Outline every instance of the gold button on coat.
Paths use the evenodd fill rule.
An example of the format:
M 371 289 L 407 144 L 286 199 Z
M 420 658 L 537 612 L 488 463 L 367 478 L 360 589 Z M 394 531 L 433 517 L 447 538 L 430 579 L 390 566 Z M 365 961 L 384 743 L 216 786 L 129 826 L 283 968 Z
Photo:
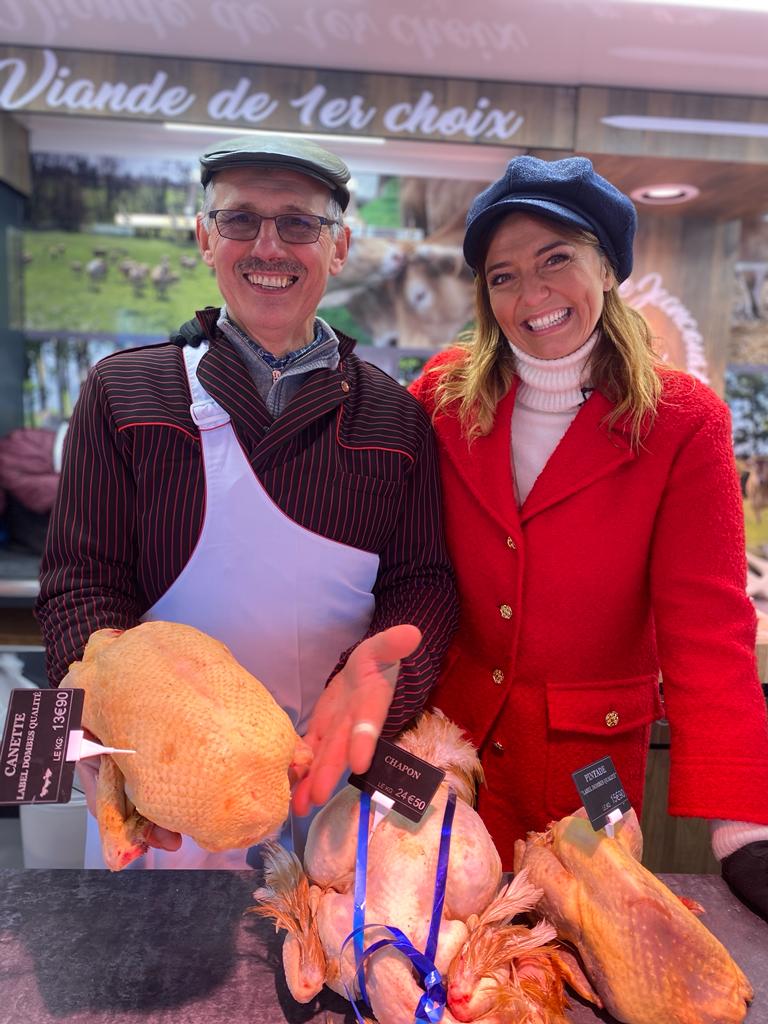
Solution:
M 504 753 L 504 748 L 503 744 L 498 741 L 494 741 L 492 745 L 494 751 L 500 753 Z
M 499 609 L 502 618 L 509 620 L 512 617 L 513 611 L 510 605 L 506 604 L 502 604 Z
M 513 550 L 516 550 L 516 544 L 512 537 L 508 536 L 506 540 L 506 543 L 509 548 Z
M 350 391 L 350 385 L 346 380 L 342 380 L 341 385 L 340 384 L 342 391 L 346 393 Z
M 617 726 L 619 722 L 619 714 L 615 711 L 611 711 L 606 714 L 605 719 L 605 724 L 610 728 Z
M 500 685 L 504 680 L 505 676 L 503 670 L 496 668 L 498 669 L 493 670 L 492 675 L 493 682 L 497 685 Z

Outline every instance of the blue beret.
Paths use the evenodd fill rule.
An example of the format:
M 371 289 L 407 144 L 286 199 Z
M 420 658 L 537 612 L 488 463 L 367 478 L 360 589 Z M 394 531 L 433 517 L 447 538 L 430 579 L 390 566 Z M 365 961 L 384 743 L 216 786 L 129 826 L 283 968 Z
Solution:
M 483 261 L 493 226 L 502 217 L 515 210 L 536 214 L 591 232 L 597 237 L 620 282 L 631 274 L 633 259 L 632 247 L 637 221 L 636 209 L 628 197 L 595 171 L 590 160 L 582 157 L 572 157 L 555 161 L 546 161 L 528 155 L 517 157 L 510 161 L 504 174 L 474 199 L 467 214 L 466 231 L 463 247 L 466 262 L 477 271 Z
M 202 186 L 206 186 L 217 171 L 245 166 L 286 169 L 305 174 L 320 181 L 328 187 L 344 211 L 351 199 L 348 186 L 350 172 L 346 164 L 338 157 L 309 140 L 297 136 L 259 135 L 234 137 L 216 144 L 200 157 Z

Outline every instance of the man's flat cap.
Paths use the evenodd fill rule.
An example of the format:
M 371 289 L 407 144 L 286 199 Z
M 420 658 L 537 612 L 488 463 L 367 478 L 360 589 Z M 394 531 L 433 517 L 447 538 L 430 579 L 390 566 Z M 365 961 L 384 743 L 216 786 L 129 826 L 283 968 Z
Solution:
M 636 209 L 628 197 L 595 171 L 590 160 L 582 157 L 572 157 L 555 161 L 548 161 L 525 155 L 510 161 L 503 176 L 476 197 L 469 208 L 463 245 L 465 258 L 470 267 L 478 271 L 485 256 L 495 222 L 512 212 L 521 211 L 536 214 L 588 231 L 595 235 L 613 267 L 619 283 L 629 277 L 633 262 L 633 242 L 637 221 Z
M 347 185 L 350 178 L 350 172 L 347 166 L 340 158 L 310 141 L 296 136 L 267 135 L 263 136 L 252 135 L 226 140 L 211 147 L 200 159 L 202 185 L 206 186 L 216 172 L 226 169 L 248 166 L 285 169 L 303 173 L 318 180 L 328 187 L 344 211 L 351 197 Z

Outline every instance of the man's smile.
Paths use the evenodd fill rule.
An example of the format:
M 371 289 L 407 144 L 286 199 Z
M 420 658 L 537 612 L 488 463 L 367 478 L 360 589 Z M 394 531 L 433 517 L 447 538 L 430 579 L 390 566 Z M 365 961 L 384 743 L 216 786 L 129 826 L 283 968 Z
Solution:
M 266 289 L 272 291 L 285 290 L 294 284 L 298 279 L 298 275 L 278 274 L 267 274 L 260 272 L 254 272 L 244 274 L 245 279 L 253 286 Z

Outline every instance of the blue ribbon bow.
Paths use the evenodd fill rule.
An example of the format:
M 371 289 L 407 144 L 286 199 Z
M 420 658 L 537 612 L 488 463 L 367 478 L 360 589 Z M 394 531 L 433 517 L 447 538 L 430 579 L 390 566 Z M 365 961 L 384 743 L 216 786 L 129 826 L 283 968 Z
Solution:
M 370 797 L 368 793 L 361 793 L 354 891 L 353 929 L 342 944 L 339 957 L 342 964 L 344 951 L 350 940 L 354 943 L 356 968 L 355 977 L 362 1000 L 370 1006 L 364 979 L 365 959 L 389 944 L 404 954 L 418 973 L 420 982 L 425 990 L 416 1008 L 414 1018 L 415 1024 L 437 1024 L 442 1019 L 447 998 L 441 975 L 434 964 L 445 896 L 452 827 L 457 795 L 450 789 L 443 818 L 437 864 L 432 914 L 427 942 L 423 952 L 419 951 L 402 931 L 394 926 L 375 924 L 365 925 L 365 905 Z M 363 949 L 363 932 L 373 928 L 384 929 L 392 938 L 381 939 Z M 359 1024 L 365 1023 L 356 1006 L 353 995 L 344 981 L 345 990 Z

